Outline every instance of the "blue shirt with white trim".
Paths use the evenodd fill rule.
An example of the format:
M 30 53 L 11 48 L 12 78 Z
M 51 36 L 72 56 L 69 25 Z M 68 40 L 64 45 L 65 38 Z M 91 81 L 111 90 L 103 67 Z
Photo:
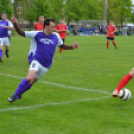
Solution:
M 29 55 L 30 56 L 29 58 L 29 62 L 33 61 L 31 60 L 36 60 L 42 65 L 45 67 L 50 68 L 52 64 L 56 48 L 56 46 L 60 46 L 63 45 L 63 42 L 61 38 L 58 34 L 59 33 L 52 33 L 51 35 L 47 35 L 42 31 L 25 31 L 25 37 L 27 37 L 31 38 L 31 47 Z

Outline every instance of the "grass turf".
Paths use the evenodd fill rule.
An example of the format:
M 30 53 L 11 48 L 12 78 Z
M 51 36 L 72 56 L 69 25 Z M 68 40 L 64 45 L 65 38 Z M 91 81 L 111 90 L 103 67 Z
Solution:
M 0 99 L 0 134 L 7 134 L 11 133 L 20 134 L 24 133 L 25 134 L 125 134 L 129 133 L 130 134 L 134 133 L 133 123 L 134 125 L 134 119 L 133 97 L 129 100 L 125 102 L 121 101 L 119 98 L 113 99 L 111 95 L 121 78 L 129 72 L 133 66 L 133 59 L 134 61 L 133 52 L 134 48 L 133 37 L 115 37 L 115 41 L 119 50 L 115 50 L 111 42 L 109 50 L 106 50 L 106 38 L 98 36 L 95 37 L 91 36 L 77 37 L 71 36 L 67 38 L 65 43 L 72 44 L 76 41 L 80 43 L 79 49 L 71 51 L 65 51 L 60 55 L 58 55 L 58 47 L 55 55 L 55 59 L 52 67 L 42 79 L 32 87 L 32 89 L 25 93 L 22 100 L 18 100 L 12 104 L 7 102 L 7 98 L 12 95 L 20 82 L 27 74 L 29 66 L 27 61 L 27 57 L 30 46 L 30 40 L 22 37 L 16 36 L 12 38 L 10 50 L 10 58 L 8 59 L 4 56 L 4 63 L 0 65 L 0 92 L 1 90 Z M 133 96 L 133 79 L 126 87 L 131 90 Z

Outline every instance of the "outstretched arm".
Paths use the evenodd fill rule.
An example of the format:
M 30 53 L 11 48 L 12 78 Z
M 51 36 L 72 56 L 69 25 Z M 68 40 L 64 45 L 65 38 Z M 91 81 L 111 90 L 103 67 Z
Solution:
M 60 48 L 68 50 L 72 49 L 76 49 L 80 46 L 79 45 L 78 43 L 74 43 L 73 45 L 68 45 L 64 44 L 60 46 Z
M 16 19 L 15 16 L 12 15 L 11 20 L 11 21 L 14 26 L 14 27 L 18 33 L 20 35 L 25 37 L 25 33 L 20 27 L 18 24 Z

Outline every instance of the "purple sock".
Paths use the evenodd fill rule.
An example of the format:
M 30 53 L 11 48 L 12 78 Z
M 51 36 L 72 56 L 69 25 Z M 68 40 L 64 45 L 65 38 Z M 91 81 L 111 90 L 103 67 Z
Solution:
M 27 80 L 26 78 L 22 80 L 14 94 L 15 97 L 16 95 L 16 97 L 20 95 L 26 91 L 31 88 L 31 86 Z
M 3 50 L 0 50 L 0 58 L 4 57 L 3 56 Z

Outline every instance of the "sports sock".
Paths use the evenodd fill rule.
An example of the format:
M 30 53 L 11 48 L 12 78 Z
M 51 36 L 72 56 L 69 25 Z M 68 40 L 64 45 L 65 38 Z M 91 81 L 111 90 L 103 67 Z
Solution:
M 4 57 L 3 56 L 3 50 L 0 50 L 0 58 Z
M 14 94 L 15 97 L 16 95 L 16 97 L 23 93 L 29 89 L 31 89 L 31 85 L 29 83 L 26 78 L 24 79 L 23 79 L 16 90 Z
M 121 80 L 116 89 L 119 91 L 128 84 L 128 83 L 133 77 L 129 74 L 127 75 L 121 79 Z
M 60 48 L 59 51 L 59 53 L 62 53 L 62 48 Z
M 107 41 L 107 50 L 109 46 L 109 41 Z
M 4 51 L 7 53 L 8 53 L 9 50 Z
M 112 41 L 113 45 L 116 47 L 117 47 L 114 41 Z

